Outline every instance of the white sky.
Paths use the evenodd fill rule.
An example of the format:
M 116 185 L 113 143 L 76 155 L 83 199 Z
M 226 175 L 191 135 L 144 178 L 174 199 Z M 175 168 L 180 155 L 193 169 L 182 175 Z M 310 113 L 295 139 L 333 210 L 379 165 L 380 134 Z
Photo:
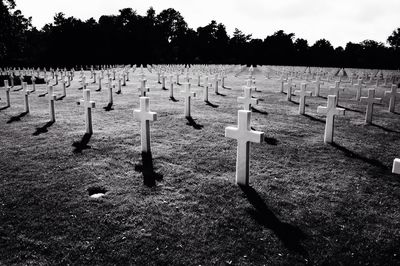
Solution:
M 21 10 L 26 17 L 32 16 L 33 25 L 40 28 L 47 23 L 53 22 L 54 15 L 58 12 L 84 20 L 92 17 L 98 20 L 101 15 L 119 14 L 118 10 L 128 7 L 133 8 L 138 14 L 143 15 L 150 6 L 154 8 L 157 14 L 164 9 L 171 7 L 180 12 L 189 26 L 195 30 L 200 26 L 206 26 L 212 19 L 226 26 L 229 35 L 232 35 L 234 29 L 238 28 L 246 34 L 252 34 L 254 38 L 264 38 L 281 29 L 288 33 L 295 33 L 297 38 L 305 38 L 311 46 L 318 39 L 325 38 L 331 42 L 333 46 L 345 46 L 347 42 L 360 42 L 367 39 L 372 39 L 386 44 L 386 39 L 396 28 L 400 27 L 400 0 L 250 0 L 145 0 L 61 0 L 16 0 L 17 8 Z

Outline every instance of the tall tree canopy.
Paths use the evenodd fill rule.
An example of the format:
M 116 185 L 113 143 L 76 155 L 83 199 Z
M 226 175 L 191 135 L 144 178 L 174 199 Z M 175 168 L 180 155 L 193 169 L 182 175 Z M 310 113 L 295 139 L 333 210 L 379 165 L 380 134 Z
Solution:
M 366 40 L 360 43 L 349 42 L 344 48 L 338 47 L 334 48 L 328 40 L 321 39 L 312 44 L 301 38 L 295 38 L 295 34 L 279 30 L 264 39 L 256 39 L 236 28 L 231 37 L 227 34 L 225 25 L 213 20 L 206 25 L 195 30 L 191 29 L 179 11 L 169 8 L 158 12 L 150 7 L 144 15 L 140 15 L 132 8 L 121 9 L 117 15 L 103 15 L 97 20 L 91 18 L 85 21 L 60 13 L 56 13 L 52 21 L 39 30 L 31 26 L 31 18 L 25 18 L 17 8 L 14 0 L 0 0 L 0 65 L 23 65 L 42 66 L 46 65 L 63 66 L 105 64 L 192 63 L 222 63 L 324 66 L 382 68 L 400 68 L 400 28 L 395 29 L 386 41 L 390 46 L 371 40 Z

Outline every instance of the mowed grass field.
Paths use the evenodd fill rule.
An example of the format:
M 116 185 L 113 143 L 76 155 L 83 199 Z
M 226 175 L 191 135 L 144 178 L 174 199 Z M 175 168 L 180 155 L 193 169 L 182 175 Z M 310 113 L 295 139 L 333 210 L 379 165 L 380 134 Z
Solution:
M 316 113 L 317 106 L 326 106 L 327 82 L 321 89 L 322 97 L 307 97 L 306 117 L 298 115 L 298 96 L 293 96 L 293 102 L 287 102 L 285 94 L 279 93 L 278 77 L 267 80 L 259 70 L 255 71 L 258 91 L 252 94 L 261 100 L 252 114 L 252 129 L 265 132 L 265 143 L 251 145 L 250 188 L 241 188 L 235 184 L 236 141 L 224 137 L 225 127 L 237 124 L 237 111 L 243 107 L 236 102 L 249 72 L 245 71 L 236 77 L 230 72 L 220 95 L 215 95 L 210 89 L 209 104 L 202 102 L 202 87 L 197 87 L 197 77 L 192 78 L 192 88 L 199 96 L 192 101 L 192 122 L 184 118 L 184 99 L 181 95 L 182 86 L 175 86 L 175 101 L 169 100 L 169 91 L 162 90 L 155 73 L 145 72 L 149 86 L 150 109 L 158 113 L 158 121 L 151 122 L 152 158 L 142 157 L 140 150 L 140 123 L 133 118 L 133 109 L 139 108 L 138 87 L 138 69 L 119 95 L 114 94 L 114 107 L 109 112 L 103 109 L 107 104 L 107 85 L 103 84 L 103 91 L 95 92 L 97 84 L 89 84 L 96 107 L 93 111 L 93 133 L 87 145 L 73 145 L 82 140 L 85 132 L 84 108 L 75 104 L 82 96 L 77 75 L 67 91 L 67 97 L 56 102 L 56 123 L 48 124 L 48 98 L 37 96 L 47 90 L 44 85 L 37 85 L 37 91 L 30 96 L 31 113 L 21 117 L 24 110 L 22 91 L 11 93 L 11 108 L 0 110 L 0 265 L 53 265 L 57 264 L 90 265 L 112 264 L 127 265 L 297 265 L 301 264 L 320 265 L 400 265 L 400 177 L 391 173 L 393 159 L 400 156 L 400 102 L 394 114 L 387 112 L 387 99 L 383 106 L 375 106 L 373 125 L 364 125 L 365 104 L 354 101 L 355 91 L 345 82 L 346 91 L 340 95 L 339 105 L 347 109 L 345 117 L 338 117 L 335 122 L 335 145 L 323 144 L 325 117 Z M 107 191 L 104 197 L 97 199 L 89 197 L 89 192 L 97 188 Z M 144 186 L 144 179 L 155 180 L 155 186 Z M 4 106 L 5 93 L 2 87 L 0 107 Z M 381 97 L 387 88 L 378 88 L 376 96 Z M 61 84 L 54 88 L 61 95 Z

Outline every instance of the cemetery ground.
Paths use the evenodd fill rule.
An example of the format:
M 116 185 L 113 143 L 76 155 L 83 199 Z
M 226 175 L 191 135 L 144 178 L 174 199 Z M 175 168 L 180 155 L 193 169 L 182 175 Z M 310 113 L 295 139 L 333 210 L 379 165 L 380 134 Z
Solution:
M 156 75 L 145 70 L 148 82 L 151 111 L 157 112 L 158 120 L 151 123 L 152 158 L 140 154 L 140 123 L 134 119 L 133 110 L 139 108 L 138 77 L 133 75 L 120 94 L 114 94 L 114 106 L 107 111 L 107 84 L 100 92 L 96 92 L 97 85 L 88 80 L 96 106 L 93 110 L 93 136 L 85 135 L 84 109 L 76 104 L 82 96 L 77 75 L 67 91 L 67 97 L 55 102 L 56 123 L 49 123 L 48 98 L 37 96 L 46 90 L 45 85 L 37 85 L 37 91 L 30 95 L 31 113 L 24 115 L 23 92 L 11 92 L 11 107 L 4 110 L 4 91 L 1 87 L 0 117 L 0 264 L 45 265 L 63 264 L 206 265 L 320 264 L 343 265 L 353 264 L 374 265 L 379 264 L 394 265 L 400 263 L 400 178 L 390 172 L 393 159 L 399 156 L 400 138 L 400 104 L 394 114 L 387 111 L 387 98 L 384 106 L 375 105 L 373 125 L 364 124 L 365 104 L 354 101 L 355 89 L 348 87 L 340 96 L 339 105 L 346 109 L 346 116 L 336 118 L 334 144 L 328 145 L 323 142 L 325 117 L 317 114 L 317 106 L 326 106 L 327 85 L 322 85 L 321 97 L 307 97 L 306 116 L 298 115 L 298 97 L 294 95 L 290 103 L 280 91 L 277 78 L 265 80 L 260 70 L 255 72 L 258 90 L 252 94 L 262 101 L 253 109 L 251 126 L 256 130 L 265 132 L 265 142 L 260 144 L 251 143 L 250 188 L 235 185 L 236 141 L 224 137 L 225 127 L 237 125 L 237 111 L 243 107 L 237 101 L 248 72 L 235 76 L 230 72 L 218 96 L 210 89 L 209 104 L 202 102 L 202 87 L 197 87 L 196 76 L 192 80 L 192 90 L 199 94 L 192 101 L 192 121 L 184 118 L 183 86 L 174 86 L 174 99 L 169 99 L 169 91 L 162 90 Z M 103 197 L 91 198 L 88 193 L 105 192 Z M 378 88 L 376 97 L 383 97 L 385 88 Z M 156 182 L 154 186 L 145 186 L 143 181 Z M 54 88 L 61 95 L 61 84 Z

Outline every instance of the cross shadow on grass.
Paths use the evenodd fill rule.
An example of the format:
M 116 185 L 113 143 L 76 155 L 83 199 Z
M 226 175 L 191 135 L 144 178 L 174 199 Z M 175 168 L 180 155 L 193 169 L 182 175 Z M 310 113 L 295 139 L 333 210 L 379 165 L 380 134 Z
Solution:
M 52 126 L 54 123 L 54 121 L 51 121 L 47 122 L 44 126 L 36 128 L 36 131 L 31 135 L 36 136 L 37 136 L 44 133 L 48 132 L 48 128 Z
M 165 90 L 169 90 L 165 87 L 162 87 L 162 90 L 167 91 Z
M 368 124 L 370 125 L 378 128 L 387 132 L 391 133 L 395 133 L 400 134 L 400 131 L 393 130 L 382 126 L 374 123 L 370 123 L 372 124 Z
M 100 92 L 102 89 L 103 88 L 99 88 L 95 90 L 96 92 Z
M 1 107 L 0 110 L 0 111 L 3 110 L 10 108 L 10 106 L 3 106 L 5 107 Z
M 13 89 L 13 92 L 17 92 L 22 90 L 23 89 L 22 85 L 21 87 L 17 89 Z
M 22 117 L 26 116 L 28 113 L 29 112 L 24 112 L 16 116 L 12 116 L 6 123 L 8 124 L 18 121 L 20 121 Z
M 220 94 L 222 93 L 217 92 L 216 95 L 224 97 L 226 97 L 226 95 L 224 94 Z
M 276 146 L 278 144 L 278 140 L 272 137 L 269 137 L 265 136 L 264 138 L 264 142 L 270 145 Z
M 358 110 L 347 107 L 341 106 L 339 105 L 336 107 L 341 108 L 342 108 L 346 110 L 347 111 L 349 111 L 359 113 L 365 113 L 362 111 Z
M 80 141 L 76 141 L 71 145 L 76 148 L 73 151 L 73 153 L 80 153 L 84 150 L 86 149 L 90 149 L 92 147 L 87 145 L 89 142 L 92 135 L 93 134 L 85 133 Z
M 232 90 L 232 88 L 228 87 L 222 86 L 222 88 L 228 90 Z
M 348 157 L 349 157 L 361 160 L 371 165 L 379 168 L 386 171 L 387 169 L 388 171 L 388 167 L 386 166 L 381 162 L 375 159 L 368 158 L 359 154 L 356 153 L 336 143 L 331 143 L 331 146 L 341 151 Z
M 144 185 L 149 186 L 147 187 L 152 187 L 156 185 L 156 181 L 160 181 L 163 179 L 163 175 L 160 174 L 155 172 L 154 169 L 152 154 L 151 152 L 147 153 L 142 151 L 141 155 L 142 159 L 142 164 L 136 165 L 135 166 L 135 171 L 140 172 L 142 172 Z
M 112 103 L 108 103 L 108 105 L 102 108 L 107 112 L 108 112 L 112 110 L 113 110 L 115 109 L 111 107 L 114 105 Z
M 196 123 L 194 119 L 191 117 L 187 117 L 185 118 L 189 121 L 188 122 L 186 125 L 192 126 L 193 128 L 197 130 L 201 130 L 204 126 Z
M 55 100 L 57 101 L 60 101 L 64 99 L 66 96 L 64 95 L 59 97 Z
M 174 98 L 175 97 L 171 97 L 168 99 L 174 102 L 178 102 L 180 101 Z
M 303 255 L 308 256 L 307 252 L 301 245 L 301 240 L 307 238 L 305 234 L 301 229 L 297 227 L 281 221 L 279 219 L 268 207 L 264 201 L 258 193 L 252 187 L 244 186 L 240 186 L 241 190 L 243 191 L 247 198 L 249 202 L 254 208 L 254 209 L 250 211 L 250 215 L 260 224 L 272 230 L 275 234 L 289 250 L 297 252 Z
M 308 118 L 313 121 L 316 121 L 321 123 L 325 123 L 326 121 L 322 119 L 320 119 L 316 117 L 312 116 L 308 114 L 303 114 L 303 116 Z
M 255 113 L 263 114 L 264 115 L 268 115 L 268 112 L 259 110 L 253 107 L 251 107 L 251 110 Z
M 43 97 L 47 95 L 49 93 L 47 92 L 44 93 L 40 94 L 39 93 L 38 97 Z
M 220 106 L 218 105 L 212 104 L 211 102 L 207 101 L 205 101 L 206 105 L 207 105 L 213 108 L 217 108 Z

